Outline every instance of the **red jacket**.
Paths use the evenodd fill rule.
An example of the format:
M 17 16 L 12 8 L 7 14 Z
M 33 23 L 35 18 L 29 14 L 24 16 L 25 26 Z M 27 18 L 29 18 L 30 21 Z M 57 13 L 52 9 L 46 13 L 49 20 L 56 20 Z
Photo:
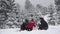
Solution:
M 28 22 L 26 26 L 28 27 L 26 28 L 31 28 L 31 29 L 36 26 L 35 25 L 33 18 L 30 22 Z

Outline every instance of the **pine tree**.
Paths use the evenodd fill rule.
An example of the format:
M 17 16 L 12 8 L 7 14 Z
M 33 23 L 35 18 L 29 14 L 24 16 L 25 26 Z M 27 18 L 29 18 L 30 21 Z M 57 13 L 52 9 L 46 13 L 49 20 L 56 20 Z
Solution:
M 40 10 L 41 10 L 42 6 L 39 4 L 37 4 L 36 7 L 36 11 L 38 16 L 41 16 L 42 14 Z
M 30 8 L 32 5 L 29 0 L 26 0 L 25 5 L 25 9 L 28 9 L 26 10 L 30 9 Z
M 8 17 L 7 16 L 7 11 L 9 11 L 5 9 L 7 9 L 7 5 L 6 2 L 5 2 L 2 0 L 0 0 L 0 19 L 1 17 L 0 22 L 0 28 L 4 28 L 6 26 L 3 26 L 7 23 L 4 22 L 6 21 Z
M 40 12 L 40 16 L 43 16 L 47 14 L 47 7 L 45 7 L 39 4 L 38 5 L 37 3 L 36 8 L 38 12 L 39 14 Z
M 8 0 L 9 5 L 8 3 L 8 9 L 11 9 L 11 11 L 16 11 L 16 4 L 15 2 L 14 4 L 15 0 Z
M 0 3 L 0 14 L 2 13 L 5 17 L 5 20 L 3 21 L 0 21 L 0 25 L 1 25 L 0 27 L 3 28 L 4 28 L 8 25 L 7 24 L 6 20 L 8 19 L 10 15 L 6 14 L 8 13 L 12 15 L 11 13 L 16 13 L 16 7 L 14 2 L 16 1 L 13 0 L 1 0 Z M 3 23 L 4 21 L 5 21 L 5 23 Z M 1 16 L 3 15 L 0 15 Z M 3 17 L 1 17 L 1 18 L 2 18 Z M 11 25 L 11 24 L 10 23 L 10 25 Z M 2 24 L 3 24 L 3 25 L 2 25 Z
M 26 0 L 25 4 L 25 8 L 27 11 L 27 15 L 32 15 L 30 14 L 34 15 L 35 14 L 35 10 L 34 12 L 35 8 L 29 0 Z
M 48 16 L 52 19 L 49 20 L 49 24 L 54 25 L 55 25 L 55 20 L 54 22 L 55 19 L 53 13 L 54 15 L 54 6 L 51 4 L 49 7 L 49 12 L 50 16 Z
M 56 18 L 57 24 L 60 24 L 60 0 L 55 0 L 55 4 L 57 8 L 56 7 L 57 12 L 56 10 L 57 16 L 56 15 L 57 20 Z

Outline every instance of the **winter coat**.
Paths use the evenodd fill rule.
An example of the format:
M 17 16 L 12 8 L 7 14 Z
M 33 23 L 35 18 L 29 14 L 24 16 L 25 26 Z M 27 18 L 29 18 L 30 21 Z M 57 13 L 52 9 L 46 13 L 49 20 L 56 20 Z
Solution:
M 26 26 L 25 28 L 26 23 L 23 23 L 21 26 L 21 30 L 26 30 Z
M 48 29 L 48 25 L 46 21 L 45 20 L 41 20 L 40 23 L 42 24 L 39 25 L 39 29 Z
M 32 29 L 33 29 L 34 26 L 35 28 L 35 23 L 33 18 L 32 20 L 27 23 L 26 27 Z
M 28 19 L 25 19 L 25 23 L 24 21 L 23 24 L 21 26 L 21 30 L 27 30 L 26 24 L 28 23 Z

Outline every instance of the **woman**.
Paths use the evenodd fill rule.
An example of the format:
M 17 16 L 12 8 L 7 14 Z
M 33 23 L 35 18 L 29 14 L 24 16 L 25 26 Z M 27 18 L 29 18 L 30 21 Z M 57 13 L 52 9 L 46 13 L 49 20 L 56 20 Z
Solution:
M 46 21 L 41 17 L 40 20 L 41 25 L 40 23 L 39 25 L 39 29 L 43 30 L 47 30 L 48 29 L 48 25 Z
M 30 31 L 34 28 L 32 27 L 35 27 L 35 24 L 34 19 L 30 19 L 32 20 L 28 22 L 26 26 L 28 31 Z

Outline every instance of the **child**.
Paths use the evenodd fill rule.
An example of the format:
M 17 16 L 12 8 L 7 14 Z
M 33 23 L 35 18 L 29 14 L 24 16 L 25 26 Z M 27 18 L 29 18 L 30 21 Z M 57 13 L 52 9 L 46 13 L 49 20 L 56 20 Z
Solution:
M 28 19 L 25 19 L 25 21 L 21 26 L 21 30 L 27 30 L 26 25 L 28 23 Z

